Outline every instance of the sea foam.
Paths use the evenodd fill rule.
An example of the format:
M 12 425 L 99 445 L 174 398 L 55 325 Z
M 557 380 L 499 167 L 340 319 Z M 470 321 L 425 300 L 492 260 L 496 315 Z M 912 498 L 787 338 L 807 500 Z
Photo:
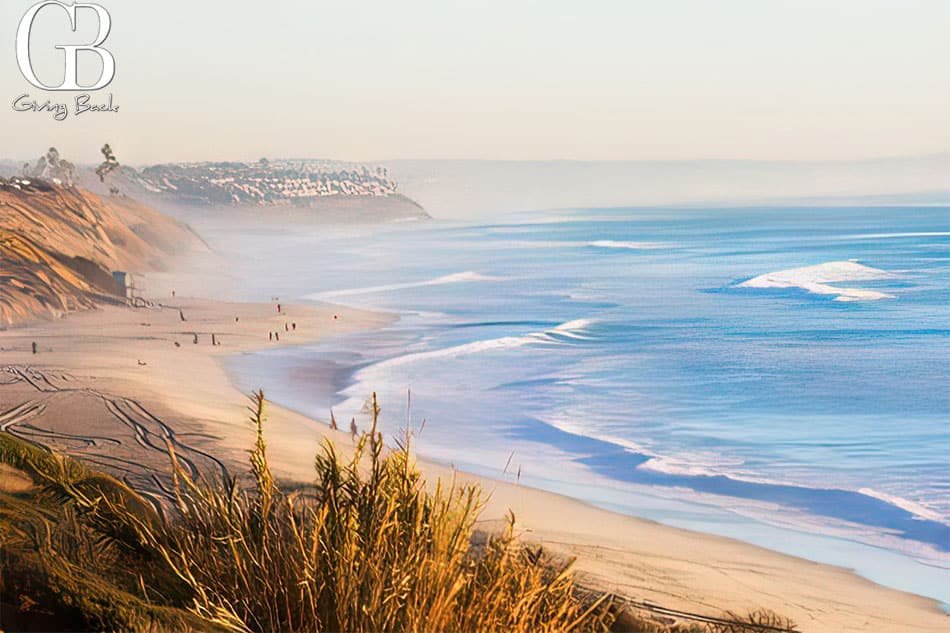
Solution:
M 886 493 L 870 488 L 859 488 L 858 493 L 875 498 L 902 509 L 918 517 L 939 522 L 946 523 L 950 518 L 924 505 L 899 496 Z
M 353 288 L 321 292 L 307 295 L 306 299 L 315 300 L 322 300 L 332 298 L 395 291 L 414 288 L 459 283 L 495 281 L 502 281 L 506 278 L 480 274 L 472 271 L 466 271 L 442 276 L 428 280 L 357 288 Z
M 639 250 L 648 250 L 661 249 L 666 246 L 660 243 L 648 242 L 620 241 L 610 240 L 599 240 L 585 243 L 586 246 L 597 248 L 614 249 Z
M 768 273 L 738 284 L 739 287 L 764 289 L 773 288 L 799 288 L 813 294 L 824 295 L 836 295 L 834 300 L 844 302 L 895 298 L 894 295 L 872 290 L 834 286 L 829 284 L 843 282 L 885 280 L 896 278 L 893 273 L 863 265 L 854 261 L 834 261 L 816 265 Z
M 395 357 L 377 363 L 366 369 L 378 370 L 386 369 L 425 360 L 465 356 L 482 352 L 513 349 L 533 344 L 558 343 L 560 338 L 587 339 L 583 334 L 594 321 L 587 319 L 579 319 L 567 322 L 550 329 L 518 336 L 510 336 L 480 340 L 454 346 L 422 352 L 417 352 Z

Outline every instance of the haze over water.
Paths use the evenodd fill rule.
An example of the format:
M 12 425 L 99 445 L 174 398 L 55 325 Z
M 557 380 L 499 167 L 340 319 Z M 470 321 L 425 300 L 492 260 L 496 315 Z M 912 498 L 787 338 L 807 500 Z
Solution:
M 735 537 L 812 559 L 852 567 L 875 581 L 950 602 L 950 473 L 947 469 L 950 347 L 950 214 L 946 208 L 698 209 L 694 210 L 600 209 L 522 214 L 476 224 L 409 224 L 280 234 L 218 226 L 209 232 L 217 249 L 245 253 L 240 298 L 327 301 L 399 312 L 401 319 L 391 328 L 301 348 L 285 348 L 235 359 L 232 367 L 244 387 L 263 387 L 271 399 L 325 419 L 332 404 L 338 419 L 365 422 L 364 400 L 375 389 L 381 396 L 385 434 L 398 437 L 407 424 L 406 392 L 412 388 L 412 428 L 426 424 L 416 440 L 420 455 L 478 473 L 521 482 L 666 523 Z M 321 391 L 318 376 L 332 386 Z

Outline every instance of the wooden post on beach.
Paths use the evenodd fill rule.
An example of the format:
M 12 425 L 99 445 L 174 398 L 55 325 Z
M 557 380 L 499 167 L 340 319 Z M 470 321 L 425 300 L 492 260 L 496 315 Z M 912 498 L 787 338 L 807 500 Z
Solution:
M 193 333 L 193 342 L 194 344 L 198 344 L 198 337 L 197 333 Z
M 212 342 L 212 346 L 217 346 L 218 342 L 217 344 L 216 336 L 213 332 L 211 336 Z
M 329 428 L 332 430 L 338 430 L 337 422 L 334 415 L 332 407 L 330 409 L 330 415 Z
M 183 322 L 187 321 L 186 320 L 183 314 L 183 312 L 181 308 L 179 310 L 180 320 Z

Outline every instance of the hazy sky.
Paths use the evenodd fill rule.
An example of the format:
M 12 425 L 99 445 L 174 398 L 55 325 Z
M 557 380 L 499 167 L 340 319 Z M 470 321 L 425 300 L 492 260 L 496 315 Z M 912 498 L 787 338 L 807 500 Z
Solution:
M 74 160 L 95 162 L 99 144 L 108 139 L 125 162 L 290 156 L 370 160 L 400 158 L 573 159 L 669 159 L 684 158 L 829 159 L 950 152 L 950 1 L 809 0 L 499 1 L 459 2 L 406 0 L 379 2 L 300 0 L 97 0 L 112 13 L 113 31 L 105 46 L 117 57 L 117 80 L 95 100 L 114 94 L 121 112 L 55 121 L 47 114 L 13 113 L 11 102 L 20 94 L 71 102 L 73 94 L 39 92 L 20 76 L 13 51 L 17 22 L 35 0 L 2 0 L 0 12 L 0 157 L 36 156 L 53 143 Z

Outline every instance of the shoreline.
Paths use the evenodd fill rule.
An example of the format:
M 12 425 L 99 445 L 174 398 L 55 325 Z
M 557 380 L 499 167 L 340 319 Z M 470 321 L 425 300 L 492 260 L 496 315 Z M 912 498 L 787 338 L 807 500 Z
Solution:
M 740 611 L 764 607 L 793 618 L 804 631 L 939 631 L 949 622 L 935 600 L 882 587 L 847 570 L 782 554 L 728 538 L 693 532 L 609 511 L 553 493 L 455 471 L 444 466 L 419 460 L 419 468 L 431 483 L 437 478 L 476 482 L 491 497 L 483 513 L 482 525 L 492 525 L 513 509 L 523 539 L 543 544 L 557 554 L 576 557 L 581 583 L 680 610 L 715 615 L 726 609 Z M 156 309 L 108 307 L 0 332 L 1 363 L 68 372 L 80 383 L 135 399 L 161 415 L 180 434 L 211 435 L 203 445 L 228 464 L 243 464 L 252 436 L 243 407 L 246 399 L 224 367 L 223 358 L 279 345 L 303 345 L 329 337 L 381 327 L 392 322 L 393 315 L 331 305 L 284 305 L 279 315 L 272 304 L 230 303 L 184 298 L 168 299 L 168 306 Z M 271 401 L 266 437 L 276 475 L 285 479 L 309 481 L 313 458 L 324 437 L 343 445 L 350 445 L 349 433 L 330 431 L 327 425 Z M 58 419 L 58 432 L 86 433 L 81 423 Z M 269 330 L 285 335 L 279 344 L 266 339 Z M 40 353 L 34 356 L 28 349 L 32 339 L 39 341 Z M 297 323 L 297 330 L 282 330 L 289 323 Z M 199 345 L 193 343 L 192 332 L 199 334 Z M 211 333 L 220 344 L 210 345 Z

